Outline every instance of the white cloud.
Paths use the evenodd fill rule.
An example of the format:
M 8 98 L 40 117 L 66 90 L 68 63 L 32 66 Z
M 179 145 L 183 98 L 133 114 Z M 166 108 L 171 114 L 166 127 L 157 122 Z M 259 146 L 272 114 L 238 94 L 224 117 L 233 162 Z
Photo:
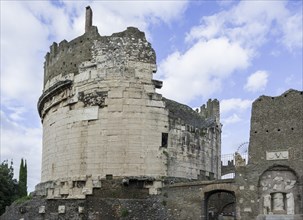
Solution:
M 149 1 L 145 2 L 141 1 L 94 1 L 89 3 L 93 11 L 93 25 L 97 26 L 101 35 L 110 35 L 115 32 L 119 32 L 124 30 L 129 26 L 134 26 L 145 32 L 150 37 L 149 31 L 148 27 L 153 24 L 164 22 L 168 24 L 173 20 L 177 20 L 182 18 L 182 15 L 188 5 L 188 1 Z M 69 17 L 73 17 L 73 21 L 68 29 L 64 28 L 68 25 L 63 26 L 60 22 L 60 18 L 56 19 L 51 12 L 47 14 L 47 19 L 55 19 L 57 28 L 65 33 L 63 37 L 59 35 L 60 40 L 67 36 L 71 36 L 67 32 L 71 31 L 73 38 L 83 33 L 84 29 L 85 15 L 85 7 L 89 4 L 85 1 L 67 1 L 63 1 L 63 8 L 59 8 L 62 12 L 69 15 L 64 18 L 64 20 Z M 45 16 L 44 11 L 41 12 L 41 16 Z
M 43 68 L 43 56 L 40 52 L 45 46 L 47 35 L 45 32 L 46 30 L 43 26 L 29 11 L 25 10 L 23 4 L 15 2 L 4 1 L 6 2 L 1 3 L 1 54 L 5 54 L 5 56 L 1 56 L 1 98 L 2 104 L 9 102 L 12 100 L 17 100 L 23 105 L 34 106 L 38 96 L 41 91 L 42 86 Z
M 240 112 L 246 110 L 250 108 L 253 101 L 254 100 L 244 99 L 236 98 L 233 98 L 229 99 L 225 99 L 220 101 L 220 110 L 221 114 L 223 114 L 227 113 L 231 111 L 235 111 Z
M 18 179 L 19 167 L 21 158 L 27 159 L 28 171 L 28 190 L 33 191 L 35 186 L 40 180 L 41 151 L 42 141 L 42 132 L 41 127 L 34 128 L 21 125 L 12 120 L 5 112 L 1 111 L 1 137 L 0 142 L 1 152 L 1 160 L 7 159 L 9 160 L 13 159 L 14 165 L 14 176 Z
M 118 14 L 122 17 L 136 17 L 142 20 L 147 19 L 159 19 L 163 21 L 168 23 L 172 20 L 180 17 L 180 14 L 182 14 L 186 8 L 187 4 L 187 1 L 166 1 L 162 2 L 152 1 L 145 1 L 147 2 L 139 1 L 138 2 L 132 1 L 126 2 L 105 2 L 104 5 L 106 8 Z M 93 6 L 97 6 L 99 4 L 93 4 Z
M 248 99 L 234 98 L 224 99 L 220 101 L 220 107 L 221 121 L 223 125 L 222 136 L 223 143 L 223 147 L 230 147 L 229 144 L 235 140 L 240 141 L 244 138 L 245 141 L 248 137 L 249 125 L 249 117 L 253 100 Z M 243 133 L 246 135 L 238 136 L 239 133 Z M 245 128 L 248 130 L 241 130 Z M 239 126 L 242 128 L 239 130 Z
M 21 121 L 25 120 L 24 116 L 22 115 L 24 114 L 26 110 L 25 111 L 25 107 L 18 107 L 10 106 L 7 108 L 13 112 L 9 115 L 9 118 L 14 121 Z
M 224 118 L 223 117 L 222 122 L 225 127 L 227 125 L 236 123 L 242 121 L 242 120 L 235 112 L 234 114 L 226 118 Z
M 268 79 L 269 74 L 265 71 L 262 71 L 260 70 L 252 74 L 247 78 L 247 82 L 244 87 L 245 90 L 252 92 L 263 91 L 267 85 Z
M 224 99 L 220 101 L 220 105 L 221 121 L 223 125 L 222 132 L 222 153 L 230 153 L 236 151 L 236 147 L 241 143 L 249 140 L 250 114 L 253 100 L 248 99 L 234 98 Z
M 181 102 L 189 102 L 199 97 L 207 97 L 222 90 L 222 80 L 231 77 L 234 72 L 241 69 L 246 69 L 251 63 L 255 56 L 259 53 L 258 49 L 273 37 L 277 38 L 289 48 L 295 48 L 300 47 L 297 40 L 302 32 L 299 31 L 300 23 L 302 27 L 302 21 L 299 21 L 299 16 L 292 16 L 286 2 L 278 1 L 271 2 L 265 1 L 252 2 L 250 1 L 242 1 L 237 4 L 234 4 L 226 10 L 209 16 L 202 17 L 200 25 L 192 27 L 189 33 L 187 33 L 185 40 L 188 44 L 188 49 L 184 52 L 177 51 L 171 54 L 160 64 L 159 71 L 164 82 L 164 86 L 161 91 L 164 95 Z M 250 78 L 245 88 L 249 91 L 258 91 L 264 89 L 266 85 L 268 74 L 264 72 L 260 72 Z M 291 31 L 301 32 L 298 34 L 290 35 Z M 291 38 L 286 44 L 286 39 Z
M 285 19 L 286 21 L 282 23 L 282 26 L 284 34 L 282 41 L 287 47 L 291 51 L 296 48 L 302 48 L 303 40 L 303 29 L 302 22 L 303 20 L 302 9 L 301 7 L 301 12 L 299 12 L 293 15 L 288 17 Z
M 227 78 L 230 74 L 236 70 L 242 69 L 247 67 L 249 62 L 249 52 L 240 47 L 238 44 L 229 42 L 226 38 L 220 38 L 207 41 L 200 41 L 195 44 L 183 54 L 179 52 L 175 52 L 167 57 L 159 66 L 160 75 L 164 78 L 164 86 L 161 92 L 169 98 L 182 102 L 188 102 L 197 97 L 209 97 L 209 95 L 221 89 L 221 84 L 223 79 Z
M 223 7 L 227 7 L 237 2 L 234 0 L 227 0 L 221 1 L 223 0 L 218 0 L 216 1 L 219 6 Z
M 300 5 L 294 15 L 288 8 L 288 4 L 283 1 L 242 1 L 230 9 L 210 16 L 206 16 L 202 18 L 201 25 L 193 27 L 187 35 L 186 39 L 188 42 L 201 39 L 210 39 L 224 36 L 228 38 L 232 41 L 236 41 L 246 48 L 250 48 L 255 49 L 263 44 L 272 36 L 274 36 L 282 42 L 288 49 L 302 48 L 302 6 Z
M 15 1 L 5 1 L 1 3 L 1 53 L 6 55 L 1 57 L 1 97 L 3 102 L 7 102 L 12 100 L 16 100 L 28 106 L 34 106 L 42 90 L 43 67 L 44 57 L 53 41 L 60 41 L 64 39 L 70 40 L 84 33 L 84 26 L 85 6 L 89 3 L 81 1 L 66 1 L 62 2 L 62 7 L 55 6 L 48 1 L 29 2 Z M 186 1 L 180 2 L 168 2 L 164 3 L 160 2 L 92 2 L 91 6 L 94 11 L 93 23 L 99 27 L 101 34 L 111 35 L 114 32 L 125 30 L 127 26 L 136 26 L 146 31 L 153 20 L 169 23 L 172 20 L 180 18 L 187 5 Z

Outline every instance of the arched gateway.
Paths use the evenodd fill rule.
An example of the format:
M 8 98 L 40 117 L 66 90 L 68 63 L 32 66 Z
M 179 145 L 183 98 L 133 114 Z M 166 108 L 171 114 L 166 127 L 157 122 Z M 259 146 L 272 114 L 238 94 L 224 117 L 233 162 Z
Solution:
M 220 190 L 217 190 L 206 193 L 205 200 L 205 206 L 206 214 L 205 212 L 206 218 L 208 220 L 215 220 L 232 219 L 230 220 L 236 219 L 235 216 L 235 209 L 236 199 L 234 193 L 230 191 Z
M 217 183 L 206 186 L 202 191 L 202 220 L 232 220 L 237 219 L 236 214 L 236 187 L 230 183 Z

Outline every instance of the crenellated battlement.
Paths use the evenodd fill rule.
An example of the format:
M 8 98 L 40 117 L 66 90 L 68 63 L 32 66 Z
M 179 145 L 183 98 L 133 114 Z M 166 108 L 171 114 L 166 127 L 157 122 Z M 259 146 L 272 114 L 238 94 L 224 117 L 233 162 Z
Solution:
M 218 124 L 220 121 L 220 105 L 218 100 L 216 99 L 213 100 L 209 99 L 206 105 L 204 103 L 200 108 L 200 115 L 204 118 L 215 119 L 215 120 Z

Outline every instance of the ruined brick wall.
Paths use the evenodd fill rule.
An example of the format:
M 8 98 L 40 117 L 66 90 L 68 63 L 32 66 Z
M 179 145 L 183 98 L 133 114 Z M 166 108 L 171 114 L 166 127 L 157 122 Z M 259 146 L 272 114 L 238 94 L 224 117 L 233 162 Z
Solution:
M 251 121 L 249 152 L 249 163 L 267 163 L 268 165 L 276 158 L 280 164 L 286 164 L 290 166 L 294 169 L 298 168 L 299 162 L 303 162 L 302 145 L 303 147 L 303 138 L 302 134 L 303 128 L 303 116 L 302 112 L 303 102 L 303 96 L 301 91 L 290 90 L 277 97 L 261 96 L 253 103 Z M 283 155 L 279 158 L 269 152 L 275 152 L 276 151 L 282 152 L 286 151 L 288 152 L 288 156 Z M 303 170 L 299 171 L 301 176 L 303 174 Z
M 266 214 L 303 215 L 303 202 L 302 198 L 303 190 L 303 172 L 302 168 L 303 160 L 303 95 L 302 91 L 290 90 L 277 97 L 262 96 L 254 101 L 252 109 L 248 165 L 240 167 L 236 167 L 236 180 L 241 196 L 239 206 L 239 211 L 243 219 L 250 218 L 254 218 L 259 215 L 261 220 Z M 274 199 L 277 195 L 283 197 L 283 201 L 281 210 L 277 210 Z

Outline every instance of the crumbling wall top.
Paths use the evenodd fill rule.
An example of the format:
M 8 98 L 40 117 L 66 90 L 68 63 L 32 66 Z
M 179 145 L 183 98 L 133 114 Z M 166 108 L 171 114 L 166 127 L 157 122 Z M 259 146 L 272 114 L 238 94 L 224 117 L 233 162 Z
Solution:
M 194 126 L 196 128 L 206 128 L 215 125 L 215 120 L 210 118 L 207 118 L 207 119 L 197 112 L 188 106 L 183 104 L 181 104 L 175 101 L 167 99 L 163 97 L 163 101 L 165 102 L 166 107 L 169 111 L 169 116 L 172 118 L 178 119 L 182 120 L 186 124 Z
M 218 123 L 220 123 L 220 108 L 219 101 L 216 99 L 213 100 L 209 99 L 206 105 L 204 103 L 200 108 L 200 115 L 205 118 L 213 119 L 214 120 Z
M 79 67 L 84 61 L 96 62 L 95 58 L 96 54 L 105 55 L 115 54 L 119 54 L 118 58 L 120 59 L 136 61 L 154 64 L 156 63 L 156 54 L 150 43 L 146 40 L 144 32 L 139 31 L 137 28 L 131 27 L 122 32 L 112 34 L 111 36 L 100 36 L 97 27 L 92 26 L 85 34 L 69 42 L 65 40 L 61 41 L 59 45 L 55 42 L 51 45 L 50 50 L 45 56 L 44 71 L 44 86 L 47 81 L 60 74 L 63 76 L 72 73 L 76 75 L 79 73 Z M 102 53 L 96 51 L 96 49 L 102 50 Z
M 250 162 L 260 163 L 260 161 L 267 161 L 278 160 L 285 163 L 296 164 L 298 160 L 302 160 L 302 153 L 303 140 L 302 136 L 303 120 L 303 92 L 291 89 L 279 96 L 274 97 L 266 96 L 261 96 L 253 102 L 251 120 L 250 139 L 249 150 Z
M 118 59 L 123 59 L 123 62 L 128 60 L 154 64 L 156 63 L 156 57 L 155 52 L 148 41 L 146 40 L 144 32 L 141 31 L 134 27 L 129 27 L 124 31 L 110 35 L 112 36 L 100 36 L 97 27 L 92 26 L 92 11 L 89 5 L 86 9 L 85 33 L 82 35 L 69 42 L 65 40 L 61 41 L 59 44 L 55 42 L 50 46 L 50 52 L 47 53 L 45 57 L 44 70 L 44 85 L 51 79 L 59 75 L 64 76 L 71 73 L 75 75 L 79 74 L 79 67 L 84 62 L 94 62 L 97 64 L 96 54 L 102 55 L 113 54 L 117 55 Z M 96 50 L 101 48 L 102 52 L 96 51 Z

